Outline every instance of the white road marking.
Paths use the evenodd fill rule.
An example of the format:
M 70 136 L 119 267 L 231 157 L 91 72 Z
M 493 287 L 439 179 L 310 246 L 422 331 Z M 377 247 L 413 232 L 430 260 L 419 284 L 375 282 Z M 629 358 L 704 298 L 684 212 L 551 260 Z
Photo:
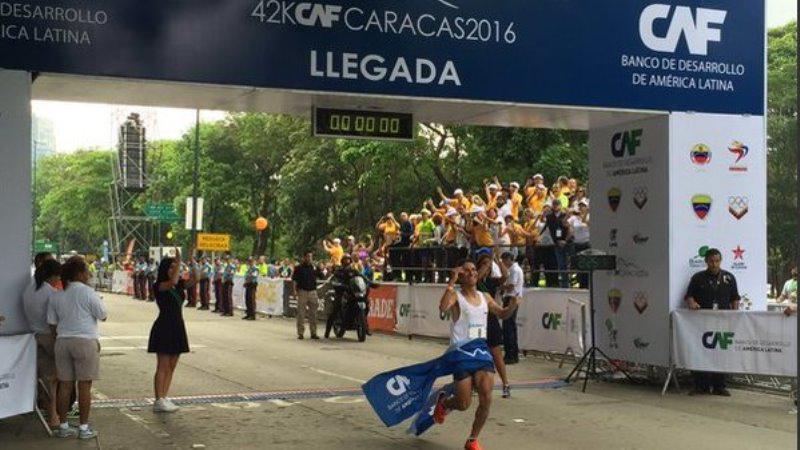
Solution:
M 149 339 L 149 336 L 102 336 L 98 339 L 103 340 L 114 340 L 133 339 Z
M 301 403 L 299 402 L 288 402 L 284 400 L 278 399 L 272 399 L 274 400 L 269 400 L 269 403 L 271 403 L 279 407 L 284 408 L 284 407 L 288 407 Z
M 225 409 L 241 410 L 246 409 L 258 409 L 261 405 L 260 403 L 252 402 L 236 402 L 234 403 L 211 403 L 212 406 Z
M 322 400 L 327 403 L 342 404 L 352 404 L 364 402 L 364 398 L 358 397 L 334 396 L 336 397 L 332 397 Z
M 141 426 L 149 432 L 154 435 L 161 438 L 168 438 L 171 436 L 166 431 L 155 429 L 149 425 L 149 422 L 143 418 L 133 413 L 127 408 L 120 408 L 119 411 L 128 418 Z M 109 398 L 101 392 L 93 388 L 92 392 L 95 398 L 101 400 L 108 400 Z
M 362 384 L 366 383 L 366 380 L 363 380 L 331 372 L 313 367 L 308 367 L 309 370 L 325 375 L 342 379 L 358 383 L 358 384 Z
M 101 347 L 101 351 L 112 351 L 133 350 L 147 350 L 148 346 L 112 346 L 110 347 Z M 192 345 L 192 348 L 207 348 L 207 346 L 203 345 Z

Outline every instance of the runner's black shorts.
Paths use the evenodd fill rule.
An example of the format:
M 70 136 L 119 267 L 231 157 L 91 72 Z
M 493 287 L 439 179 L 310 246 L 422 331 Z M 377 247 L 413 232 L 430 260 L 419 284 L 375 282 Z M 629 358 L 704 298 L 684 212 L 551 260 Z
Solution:
M 487 343 L 489 348 L 492 348 L 503 345 L 503 335 L 501 326 L 499 320 L 495 314 L 489 313 L 487 319 Z

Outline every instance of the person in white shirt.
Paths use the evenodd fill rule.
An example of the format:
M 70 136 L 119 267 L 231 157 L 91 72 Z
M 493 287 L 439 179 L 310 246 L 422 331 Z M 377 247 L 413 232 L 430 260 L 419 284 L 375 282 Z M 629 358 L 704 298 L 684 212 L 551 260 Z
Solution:
M 38 266 L 35 272 L 33 281 L 26 289 L 23 295 L 23 309 L 30 328 L 35 334 L 37 345 L 37 376 L 48 388 L 47 409 L 50 428 L 56 427 L 60 424 L 56 404 L 56 399 L 58 382 L 56 375 L 54 346 L 55 348 L 55 337 L 50 328 L 47 321 L 48 306 L 52 298 L 56 296 L 58 292 L 56 288 L 60 283 L 61 265 L 53 259 L 47 259 Z
M 522 299 L 524 292 L 524 273 L 522 269 L 515 259 L 513 253 L 506 252 L 501 255 L 502 264 L 506 267 L 508 274 L 503 290 L 503 306 L 507 306 Z M 515 310 L 510 316 L 502 321 L 504 353 L 505 353 L 504 360 L 505 364 L 516 364 L 519 360 L 519 354 L 516 319 L 517 311 Z
M 106 321 L 107 315 L 104 304 L 95 291 L 86 284 L 90 278 L 89 268 L 82 257 L 72 257 L 61 268 L 64 291 L 60 293 L 48 303 L 47 321 L 56 336 L 55 350 L 56 370 L 59 381 L 58 400 L 58 413 L 62 422 L 55 434 L 59 437 L 72 437 L 76 435 L 82 439 L 90 439 L 96 437 L 97 433 L 89 427 L 88 421 L 91 404 L 91 388 L 93 380 L 99 379 L 99 355 L 100 351 L 98 321 Z M 78 382 L 78 400 L 80 415 L 80 425 L 78 430 L 69 427 L 66 416 L 69 408 L 69 402 L 75 380 Z

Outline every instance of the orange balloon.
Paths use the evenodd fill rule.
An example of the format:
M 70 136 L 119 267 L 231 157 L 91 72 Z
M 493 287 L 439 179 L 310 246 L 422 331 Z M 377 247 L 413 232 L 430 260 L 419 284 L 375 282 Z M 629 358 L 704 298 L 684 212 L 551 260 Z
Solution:
M 269 224 L 268 220 L 266 218 L 260 217 L 256 219 L 255 223 L 255 227 L 257 231 L 262 231 L 266 230 Z

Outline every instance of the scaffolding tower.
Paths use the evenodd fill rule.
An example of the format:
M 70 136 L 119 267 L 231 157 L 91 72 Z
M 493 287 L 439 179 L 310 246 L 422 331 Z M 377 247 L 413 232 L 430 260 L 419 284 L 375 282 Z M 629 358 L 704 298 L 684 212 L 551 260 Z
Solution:
M 112 259 L 116 260 L 122 255 L 133 257 L 139 253 L 146 255 L 153 242 L 157 239 L 156 224 L 153 219 L 141 213 L 136 202 L 149 186 L 146 168 L 146 131 L 138 113 L 131 113 L 119 128 L 118 139 L 118 150 L 113 157 L 112 166 L 113 180 L 109 188 L 109 197 L 111 209 L 111 215 L 108 220 L 108 231 Z

